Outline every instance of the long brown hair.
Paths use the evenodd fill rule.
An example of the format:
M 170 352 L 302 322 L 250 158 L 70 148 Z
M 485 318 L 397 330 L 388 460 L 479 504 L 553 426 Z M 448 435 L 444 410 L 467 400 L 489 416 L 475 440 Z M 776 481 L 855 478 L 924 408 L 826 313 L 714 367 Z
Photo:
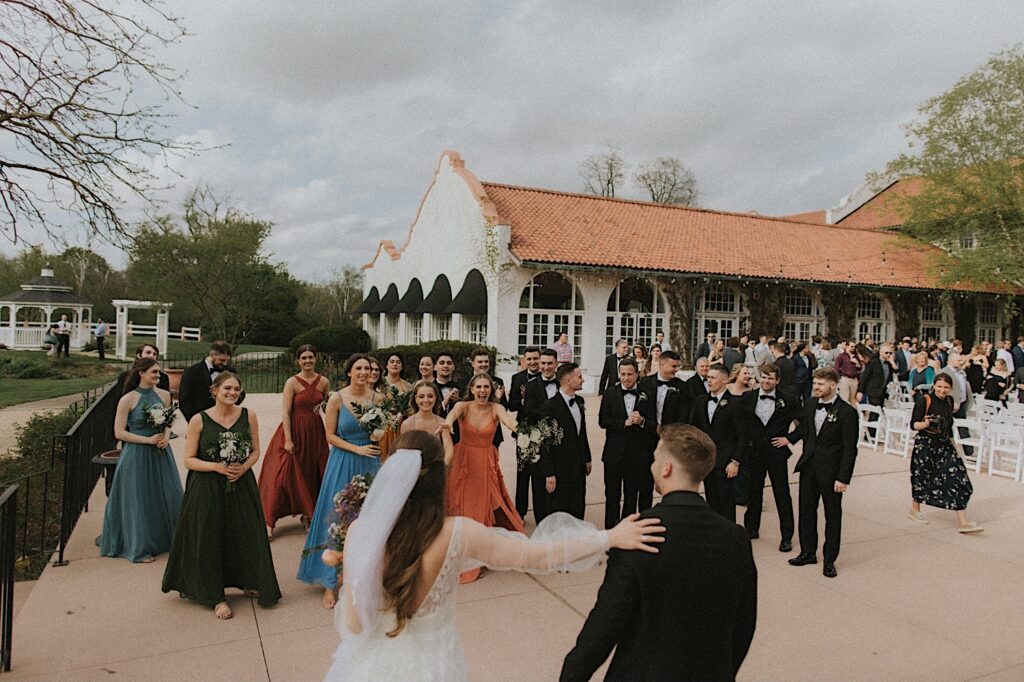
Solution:
M 489 402 L 497 402 L 495 395 L 495 383 L 493 377 L 486 373 L 476 373 L 470 380 L 467 385 L 466 392 L 466 396 L 463 397 L 463 401 L 470 402 L 476 400 L 472 390 L 475 384 L 479 380 L 486 380 L 490 387 Z
M 442 448 L 434 436 L 423 431 L 414 430 L 401 435 L 395 443 L 395 450 L 412 449 L 421 451 L 421 466 L 420 475 L 403 508 L 393 531 L 387 540 L 383 576 L 383 586 L 385 594 L 385 609 L 395 609 L 396 627 L 386 634 L 390 637 L 398 636 L 415 612 L 415 594 L 418 576 L 421 570 L 423 553 L 442 530 L 445 517 L 445 468 Z
M 441 405 L 442 399 L 438 387 L 433 381 L 423 380 L 419 380 L 412 386 L 410 404 L 409 408 L 407 412 L 407 416 L 411 416 L 419 412 L 419 407 L 416 401 L 416 396 L 421 388 L 427 388 L 431 390 L 435 398 L 435 402 L 432 411 L 434 414 L 440 416 Z
M 133 391 L 140 385 L 141 377 L 141 373 L 148 371 L 155 365 L 159 365 L 159 362 L 153 358 L 141 358 L 136 359 L 125 380 L 122 392 L 127 393 Z

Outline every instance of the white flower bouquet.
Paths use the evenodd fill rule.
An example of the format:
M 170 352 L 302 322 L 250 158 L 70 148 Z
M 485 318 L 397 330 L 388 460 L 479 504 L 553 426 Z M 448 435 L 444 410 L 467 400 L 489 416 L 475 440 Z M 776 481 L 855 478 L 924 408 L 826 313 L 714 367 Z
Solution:
M 147 425 L 153 428 L 162 429 L 170 428 L 174 422 L 175 414 L 178 409 L 178 403 L 172 403 L 168 405 L 154 405 L 145 410 L 144 412 Z
M 520 423 L 516 428 L 517 462 L 519 470 L 525 470 L 528 465 L 539 461 L 542 449 L 560 444 L 564 436 L 563 431 L 555 420 L 548 418 L 544 418 L 534 423 Z
M 241 434 L 230 431 L 220 433 L 218 445 L 210 448 L 208 454 L 213 461 L 228 465 L 244 463 L 249 457 L 251 453 L 252 443 L 250 439 Z M 233 482 L 227 481 L 227 487 L 228 493 L 234 490 Z

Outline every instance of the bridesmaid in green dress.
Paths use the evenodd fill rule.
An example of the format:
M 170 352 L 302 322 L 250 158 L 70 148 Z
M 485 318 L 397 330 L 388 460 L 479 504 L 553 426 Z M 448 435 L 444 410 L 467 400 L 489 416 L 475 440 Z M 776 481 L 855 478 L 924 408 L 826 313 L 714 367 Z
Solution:
M 210 387 L 215 403 L 212 408 L 193 416 L 188 425 L 184 463 L 189 472 L 181 511 L 162 585 L 163 592 L 177 591 L 182 595 L 214 609 L 216 617 L 225 621 L 233 616 L 224 592 L 226 586 L 241 589 L 246 597 L 255 597 L 261 607 L 273 606 L 281 597 L 264 523 L 264 516 L 256 481 L 251 469 L 260 455 L 257 416 L 235 404 L 241 392 L 241 383 L 232 372 L 221 372 Z M 226 441 L 232 441 L 241 448 L 237 456 L 226 460 Z
M 169 423 L 161 427 L 153 426 L 147 416 L 150 410 L 162 410 L 169 405 L 169 393 L 155 387 L 160 379 L 160 366 L 154 358 L 143 358 L 136 361 L 125 382 L 125 393 L 118 402 L 114 427 L 115 438 L 124 444 L 113 479 L 104 515 L 103 531 L 98 543 L 102 556 L 124 558 L 137 563 L 151 563 L 156 555 L 167 552 L 170 548 L 182 500 L 181 481 L 172 451 L 168 446 Z

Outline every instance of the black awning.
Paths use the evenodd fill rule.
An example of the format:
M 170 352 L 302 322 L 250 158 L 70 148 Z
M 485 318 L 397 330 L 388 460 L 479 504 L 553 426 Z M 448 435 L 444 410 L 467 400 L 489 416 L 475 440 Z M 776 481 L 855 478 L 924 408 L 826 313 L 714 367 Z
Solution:
M 370 313 L 375 306 L 381 301 L 376 287 L 372 287 L 363 302 L 355 309 L 354 314 L 359 314 Z
M 407 291 L 392 311 L 396 313 L 415 313 L 417 308 L 423 303 L 423 296 L 422 287 L 418 279 L 414 278 L 410 283 Z
M 396 284 L 390 284 L 383 298 L 379 302 L 370 312 L 378 314 L 383 313 L 392 313 L 399 300 L 398 290 Z
M 430 292 L 419 306 L 413 311 L 416 313 L 443 314 L 452 301 L 451 289 L 449 281 L 445 275 L 438 275 Z
M 486 284 L 482 275 L 478 270 L 472 270 L 468 274 L 461 289 L 444 312 L 474 315 L 483 315 L 487 313 L 487 291 Z

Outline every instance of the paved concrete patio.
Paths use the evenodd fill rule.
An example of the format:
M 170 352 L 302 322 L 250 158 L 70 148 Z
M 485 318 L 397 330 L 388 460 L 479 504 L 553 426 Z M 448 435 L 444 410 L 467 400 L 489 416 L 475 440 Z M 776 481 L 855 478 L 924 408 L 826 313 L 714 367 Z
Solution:
M 754 643 L 739 678 L 745 680 L 1024 680 L 1024 607 L 1024 485 L 972 473 L 975 489 L 970 515 L 987 528 L 980 536 L 958 535 L 952 512 L 928 511 L 932 524 L 923 527 L 905 518 L 909 503 L 908 461 L 862 449 L 855 478 L 844 503 L 844 541 L 835 581 L 822 577 L 819 565 L 793 569 L 776 549 L 779 537 L 770 495 L 766 495 L 766 516 L 754 548 L 759 570 L 759 621 Z M 261 609 L 239 594 L 230 597 L 236 618 L 219 623 L 210 611 L 159 591 L 165 556 L 146 566 L 97 556 L 94 540 L 101 530 L 104 496 L 99 486 L 70 543 L 68 567 L 47 569 L 22 606 L 15 623 L 12 679 L 108 680 L 112 679 L 181 680 L 305 680 L 322 678 L 338 640 L 330 613 L 319 606 L 320 591 L 294 580 L 304 536 L 297 520 L 282 522 L 272 546 L 284 599 L 274 609 Z M 488 572 L 479 582 L 460 587 L 458 619 L 474 680 L 554 680 L 595 598 L 604 569 L 581 574 L 542 577 Z M 266 444 L 279 419 L 277 395 L 252 395 L 246 403 L 261 416 L 262 443 Z M 588 519 L 600 524 L 604 502 L 599 462 L 588 484 Z M 597 399 L 589 400 L 590 439 L 598 455 L 604 435 L 596 426 Z M 508 444 L 502 454 L 506 481 L 514 482 L 513 456 Z M 172 441 L 180 462 L 183 438 Z

